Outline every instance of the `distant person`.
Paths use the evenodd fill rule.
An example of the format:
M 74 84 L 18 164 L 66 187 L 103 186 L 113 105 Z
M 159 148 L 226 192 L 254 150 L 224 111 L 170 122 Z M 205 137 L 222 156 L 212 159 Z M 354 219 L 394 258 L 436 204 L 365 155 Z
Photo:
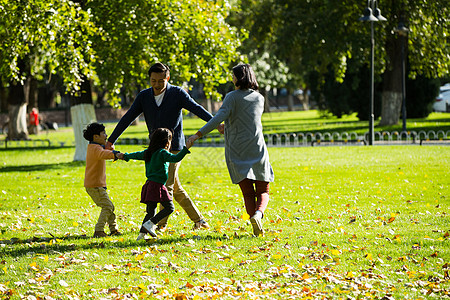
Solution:
M 131 159 L 141 160 L 145 160 L 145 168 L 147 180 L 143 186 L 141 192 L 141 203 L 146 204 L 146 215 L 143 220 L 137 240 L 143 239 L 148 231 L 152 237 L 157 237 L 156 230 L 156 224 L 171 214 L 174 210 L 174 204 L 165 184 L 168 179 L 169 163 L 175 163 L 181 161 L 189 151 L 186 147 L 176 154 L 172 154 L 169 152 L 172 140 L 172 131 L 165 128 L 159 128 L 153 131 L 148 148 L 143 151 L 123 154 L 123 159 L 127 161 Z M 156 214 L 157 204 L 160 203 L 163 208 Z
M 170 153 L 175 154 L 182 150 L 185 144 L 185 140 L 183 132 L 183 125 L 182 110 L 183 108 L 193 113 L 205 121 L 209 121 L 213 116 L 201 106 L 195 102 L 183 88 L 169 84 L 170 74 L 169 67 L 161 63 L 155 63 L 149 70 L 151 88 L 145 89 L 138 94 L 131 107 L 121 119 L 110 136 L 106 145 L 106 149 L 113 149 L 113 145 L 118 138 L 139 115 L 143 113 L 150 137 L 156 128 L 167 128 L 173 130 L 173 137 Z M 169 165 L 168 176 L 166 186 L 169 192 L 185 211 L 189 217 L 194 223 L 193 229 L 209 228 L 209 226 L 196 206 L 181 185 L 178 175 L 178 169 L 181 163 L 172 163 Z M 159 230 L 165 228 L 167 224 L 167 218 L 165 218 L 158 223 Z M 219 131 L 224 127 L 218 126 Z
M 236 89 L 225 96 L 223 104 L 215 116 L 194 135 L 187 140 L 187 147 L 191 146 L 197 139 L 207 134 L 225 120 L 225 157 L 232 183 L 239 184 L 243 195 L 246 210 L 249 215 L 255 237 L 263 234 L 262 219 L 269 200 L 269 183 L 274 181 L 274 176 L 263 134 L 261 119 L 264 109 L 264 98 L 258 91 L 258 85 L 251 66 L 247 64 L 237 64 L 233 69 L 233 82 Z
M 32 134 L 38 135 L 39 133 L 39 114 L 36 108 L 32 108 L 32 109 L 29 116 L 30 130 Z
M 107 135 L 103 124 L 95 123 L 90 123 L 83 132 L 84 138 L 89 141 L 86 157 L 86 163 L 84 184 L 86 191 L 92 199 L 96 205 L 100 207 L 101 211 L 97 222 L 95 226 L 94 238 L 103 237 L 107 236 L 104 230 L 105 225 L 108 224 L 111 236 L 122 234 L 118 231 L 116 221 L 116 216 L 114 212 L 115 208 L 107 193 L 106 178 L 106 166 L 105 159 L 116 159 L 120 158 L 124 155 L 117 151 L 103 149 L 106 143 Z

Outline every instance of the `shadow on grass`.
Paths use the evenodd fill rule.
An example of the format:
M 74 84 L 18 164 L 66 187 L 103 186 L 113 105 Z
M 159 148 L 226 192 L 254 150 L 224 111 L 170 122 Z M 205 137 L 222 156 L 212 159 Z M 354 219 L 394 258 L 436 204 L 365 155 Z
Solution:
M 32 165 L 16 166 L 12 166 L 0 167 L 0 172 L 26 172 L 37 171 L 54 170 L 63 169 L 69 167 L 82 167 L 86 166 L 84 161 L 73 161 L 75 162 L 71 162 L 52 164 L 36 164 Z
M 116 236 L 101 238 L 94 238 L 84 235 L 78 235 L 59 237 L 35 237 L 28 239 L 21 240 L 17 238 L 13 238 L 10 240 L 0 240 L 0 244 L 6 244 L 6 247 L 0 247 L 0 253 L 2 257 L 13 257 L 15 258 L 30 255 L 31 252 L 33 255 L 40 254 L 54 254 L 54 252 L 64 253 L 79 250 L 89 250 L 107 248 L 122 248 L 139 247 L 156 245 L 160 246 L 165 245 L 174 245 L 179 243 L 183 243 L 191 245 L 190 240 L 198 241 L 206 241 L 229 240 L 228 236 L 224 234 L 219 234 L 203 236 L 194 235 L 172 236 L 166 237 L 159 239 L 151 239 L 136 241 L 134 235 L 131 239 L 126 237 L 127 233 L 125 236 Z M 255 238 L 245 233 L 232 235 L 234 240 Z M 63 242 L 70 242 L 72 241 L 80 243 L 74 243 L 66 244 Z

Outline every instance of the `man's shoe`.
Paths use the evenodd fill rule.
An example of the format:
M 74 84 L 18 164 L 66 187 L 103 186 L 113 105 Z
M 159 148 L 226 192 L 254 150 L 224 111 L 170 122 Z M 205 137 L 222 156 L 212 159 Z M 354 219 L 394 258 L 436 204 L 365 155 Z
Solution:
M 142 239 L 144 239 L 145 235 L 145 233 L 139 233 L 139 234 L 136 240 L 138 241 Z
M 107 234 L 103 231 L 95 231 L 93 237 L 94 238 L 96 238 L 107 237 Z
M 193 229 L 194 230 L 202 229 L 206 229 L 210 228 L 209 224 L 205 221 L 203 219 L 197 222 L 195 222 Z
M 253 234 L 257 237 L 261 235 L 264 235 L 264 232 L 262 227 L 261 216 L 258 214 L 254 214 L 250 219 L 253 229 Z
M 156 225 L 150 220 L 146 222 L 141 226 L 152 236 L 155 237 L 157 237 L 156 230 Z
M 111 232 L 110 235 L 111 236 L 120 236 L 123 234 L 117 230 L 115 230 Z

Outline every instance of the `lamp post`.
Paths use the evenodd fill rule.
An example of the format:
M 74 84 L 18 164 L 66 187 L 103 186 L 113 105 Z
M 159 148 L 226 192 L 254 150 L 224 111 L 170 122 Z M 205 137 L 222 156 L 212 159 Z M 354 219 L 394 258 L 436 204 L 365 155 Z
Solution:
M 403 22 L 400 21 L 397 27 L 394 31 L 397 33 L 401 40 L 401 51 L 402 67 L 401 71 L 402 89 L 402 132 L 407 132 L 406 125 L 406 97 L 405 76 L 405 43 L 407 43 L 407 37 L 410 30 L 405 26 Z
M 369 145 L 373 145 L 374 141 L 374 48 L 375 44 L 374 35 L 374 27 L 373 23 L 379 21 L 386 21 L 387 19 L 381 15 L 381 11 L 378 9 L 377 0 L 368 0 L 368 4 L 363 13 L 363 16 L 358 19 L 361 21 L 370 22 L 371 26 L 371 80 L 370 103 L 369 128 Z

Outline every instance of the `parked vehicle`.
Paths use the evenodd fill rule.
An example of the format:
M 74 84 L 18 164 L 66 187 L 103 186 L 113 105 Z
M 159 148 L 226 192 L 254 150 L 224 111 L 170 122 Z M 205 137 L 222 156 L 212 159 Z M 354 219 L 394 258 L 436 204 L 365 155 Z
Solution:
M 440 87 L 440 93 L 438 97 L 436 99 L 434 104 L 433 105 L 433 110 L 439 112 L 450 112 L 450 83 Z

